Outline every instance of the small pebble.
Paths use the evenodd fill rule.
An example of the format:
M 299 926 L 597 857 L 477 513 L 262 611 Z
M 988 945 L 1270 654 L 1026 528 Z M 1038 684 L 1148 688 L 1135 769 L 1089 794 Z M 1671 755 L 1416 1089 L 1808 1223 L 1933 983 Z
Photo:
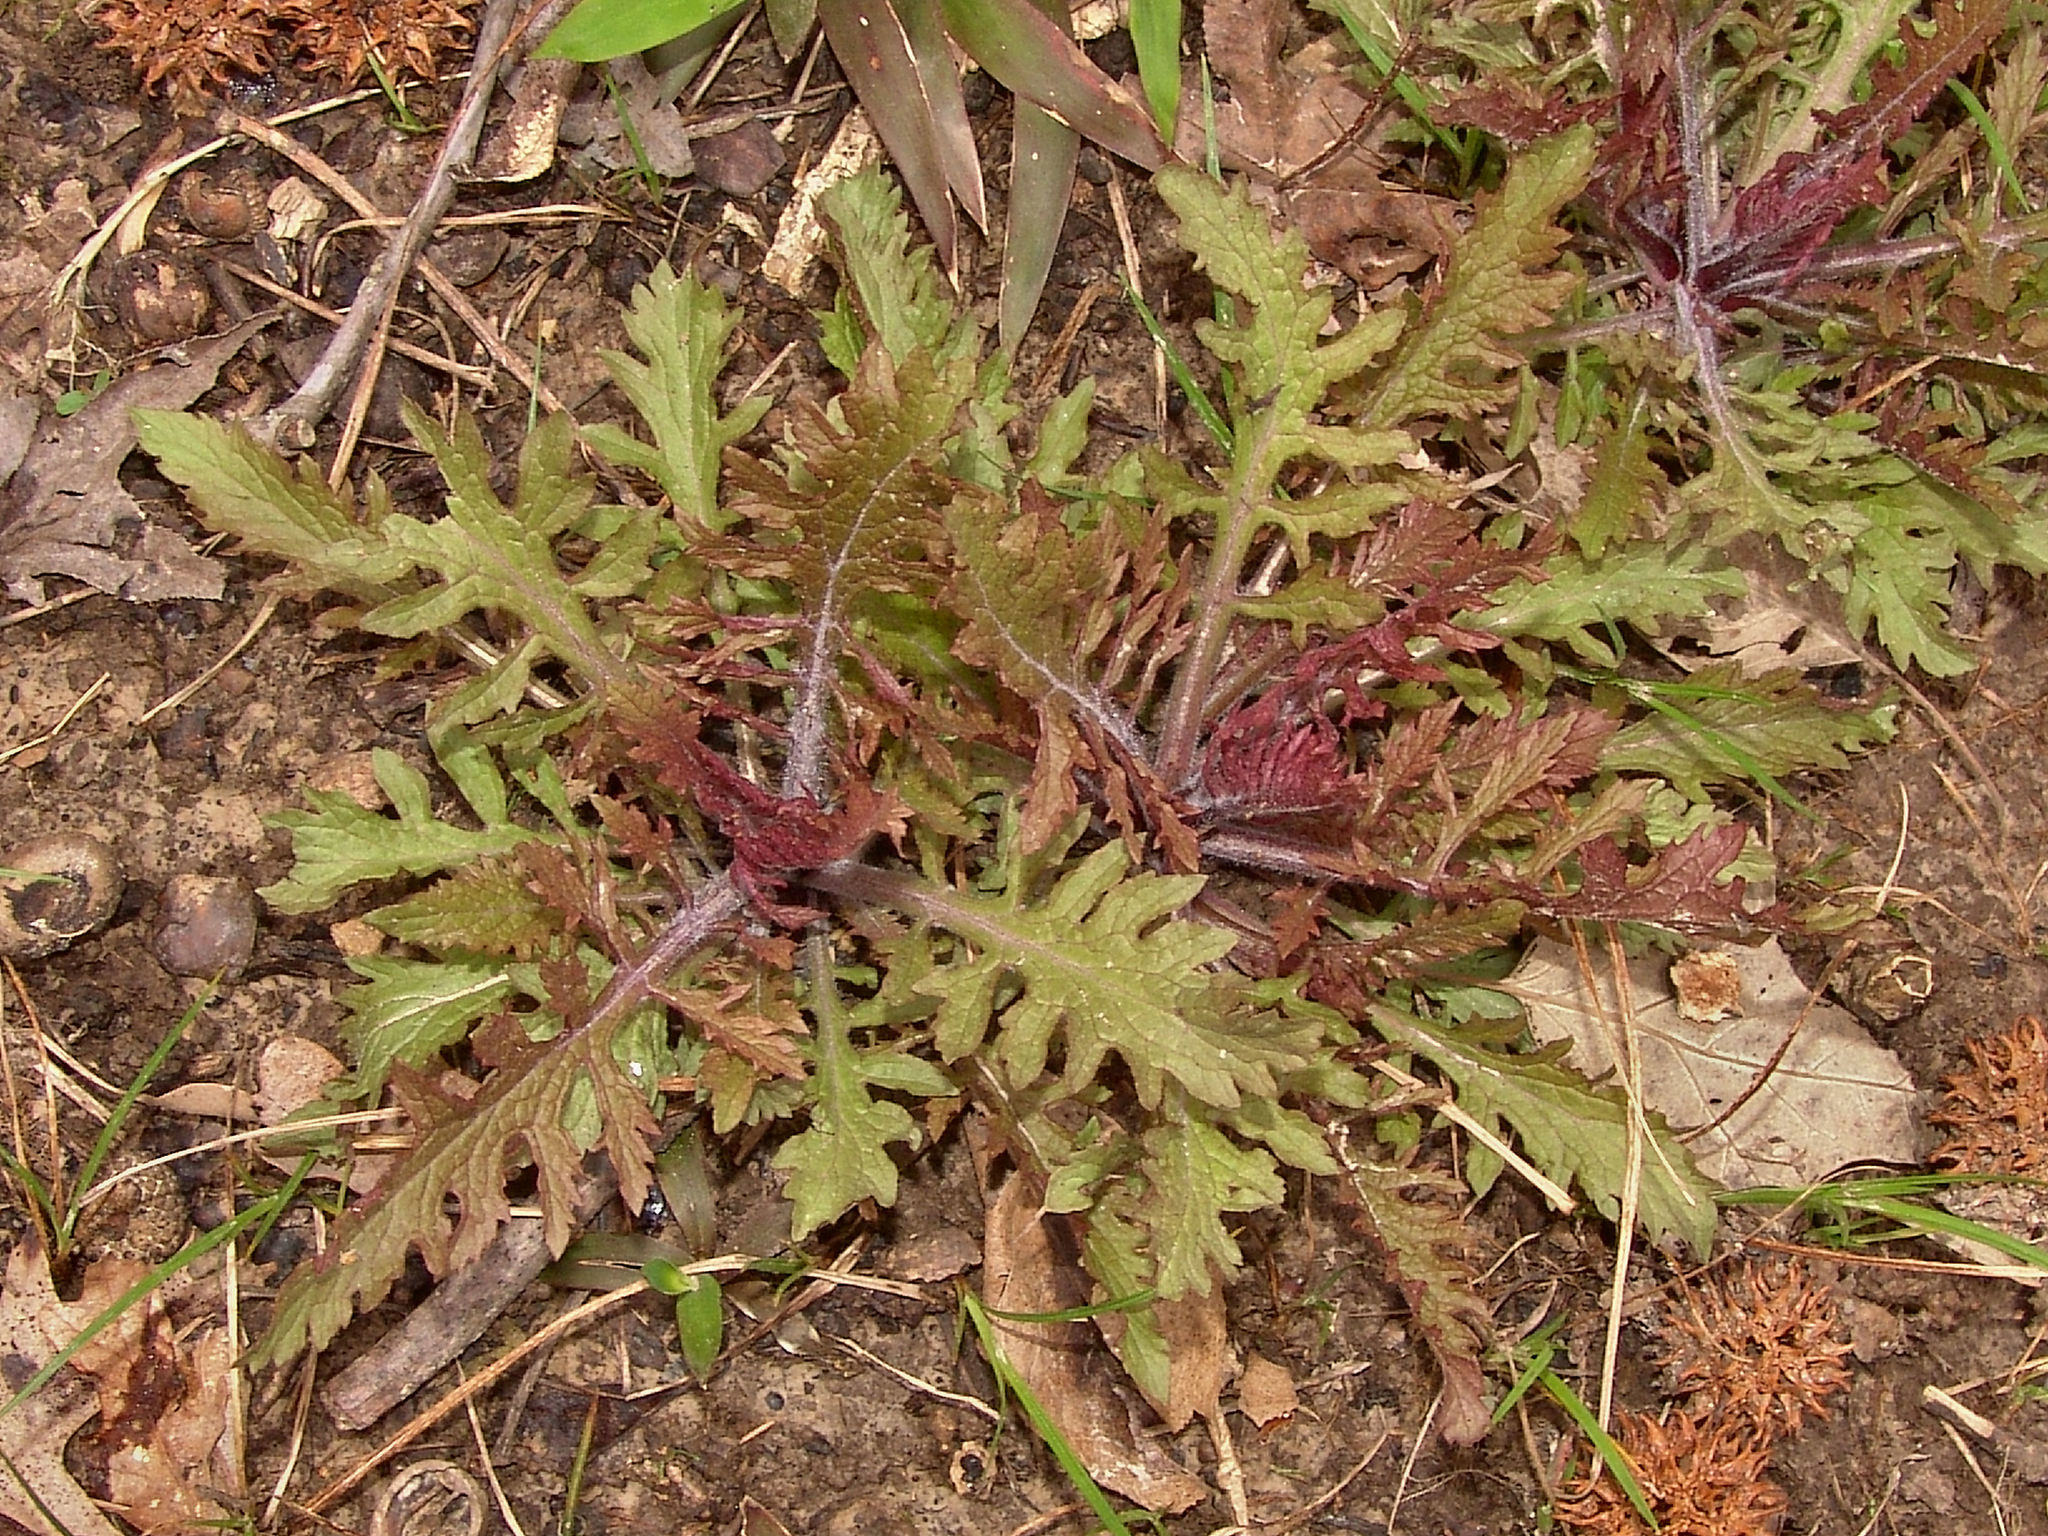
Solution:
M 782 170 L 787 160 L 783 148 L 766 124 L 754 119 L 735 129 L 692 142 L 696 175 L 715 189 L 734 197 L 749 198 L 759 193 Z
M 442 237 L 429 250 L 433 259 L 458 287 L 468 288 L 483 282 L 496 270 L 509 250 L 510 238 L 504 229 L 494 225 L 460 230 Z
M 59 951 L 104 924 L 118 907 L 124 879 L 112 850 L 96 839 L 71 832 L 36 839 L 0 853 L 0 956 L 37 959 Z
M 152 949 L 158 959 L 172 974 L 195 977 L 218 977 L 225 982 L 240 977 L 253 951 L 257 922 L 255 899 L 250 887 L 238 878 L 187 873 L 174 876 L 164 888 Z

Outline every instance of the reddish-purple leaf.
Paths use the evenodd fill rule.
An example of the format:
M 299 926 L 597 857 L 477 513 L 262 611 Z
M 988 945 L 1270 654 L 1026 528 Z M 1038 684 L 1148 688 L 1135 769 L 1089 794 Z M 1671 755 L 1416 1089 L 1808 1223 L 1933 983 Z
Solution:
M 949 30 L 975 60 L 1009 90 L 1056 115 L 1083 136 L 1150 171 L 1159 167 L 1168 155 L 1149 112 L 1120 85 L 1098 69 L 1074 41 L 1028 0 L 941 0 Z
M 928 76 L 919 63 L 902 20 L 888 0 L 818 0 L 818 17 L 847 77 L 895 163 L 933 239 L 941 265 L 950 273 L 954 270 L 958 235 L 948 167 L 957 152 L 943 147 L 944 128 L 930 98 Z
M 1684 932 L 1726 927 L 1742 921 L 1745 881 L 1739 876 L 1723 882 L 1721 875 L 1742 852 L 1748 832 L 1738 823 L 1701 829 L 1686 839 L 1663 848 L 1642 866 L 1630 866 L 1625 850 L 1611 838 L 1590 843 L 1580 852 L 1581 880 L 1578 890 L 1564 899 L 1534 896 L 1532 904 L 1554 916 L 1592 921 L 1641 921 Z

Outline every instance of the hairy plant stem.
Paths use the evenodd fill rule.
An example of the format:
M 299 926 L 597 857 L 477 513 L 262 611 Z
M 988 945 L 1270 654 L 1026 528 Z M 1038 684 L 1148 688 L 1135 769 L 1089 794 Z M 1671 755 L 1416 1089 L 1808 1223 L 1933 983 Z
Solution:
M 901 871 L 887 870 L 849 859 L 842 860 L 810 873 L 809 885 L 845 900 L 883 907 L 935 921 L 943 921 L 948 912 L 943 889 L 918 876 Z
M 1238 598 L 1240 577 L 1261 519 L 1260 501 L 1282 465 L 1274 461 L 1279 412 L 1269 406 L 1234 434 L 1233 468 L 1225 507 L 1220 515 L 1202 585 L 1195 601 L 1195 632 L 1178 665 L 1167 703 L 1156 769 L 1160 780 L 1173 790 L 1186 789 L 1215 680 L 1224 658 Z
M 744 909 L 745 899 L 727 872 L 722 871 L 679 905 L 641 954 L 624 962 L 614 971 L 583 1027 L 588 1033 L 622 1021 L 649 998 L 678 965 Z

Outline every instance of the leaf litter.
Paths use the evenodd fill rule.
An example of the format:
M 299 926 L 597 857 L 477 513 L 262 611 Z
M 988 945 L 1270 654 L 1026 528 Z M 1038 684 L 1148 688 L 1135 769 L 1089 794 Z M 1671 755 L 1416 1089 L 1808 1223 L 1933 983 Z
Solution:
M 44 600 L 43 578 L 62 575 L 138 603 L 183 598 L 219 599 L 226 575 L 220 562 L 196 553 L 179 533 L 149 518 L 118 478 L 123 462 L 138 443 L 130 412 L 137 409 L 183 410 L 214 386 L 219 370 L 270 320 L 257 319 L 183 349 L 183 356 L 125 375 L 68 418 L 45 414 L 27 397 L 0 397 L 0 577 L 11 597 L 34 604 Z
M 233 1379 L 234 1341 L 221 1326 L 174 1337 L 162 1290 L 128 1309 L 74 1356 L 70 1365 L 0 1420 L 0 1435 L 13 1475 L 0 1484 L 0 1507 L 25 1528 L 36 1529 L 45 1510 L 70 1531 L 111 1536 L 118 1529 L 75 1481 L 63 1458 L 70 1439 L 97 1415 L 110 1499 L 127 1523 L 144 1532 L 185 1531 L 226 1517 L 216 1492 L 240 1488 L 242 1423 Z M 31 1236 L 17 1242 L 8 1260 L 0 1303 L 0 1338 L 27 1375 L 104 1317 L 145 1275 L 146 1266 L 131 1259 L 106 1258 L 87 1267 L 75 1300 L 60 1299 L 39 1242 Z
M 1617 1071 L 1632 1030 L 1640 1053 L 1642 1101 L 1680 1131 L 1701 1173 L 1728 1187 L 1811 1185 L 1841 1168 L 1867 1162 L 1918 1164 L 1925 1149 L 1921 1096 L 1896 1054 L 1878 1045 L 1847 1010 L 1814 996 L 1800 981 L 1777 941 L 1716 952 L 1730 962 L 1733 1000 L 1725 1019 L 1689 1019 L 1670 961 L 1652 953 L 1626 965 L 1626 993 L 1614 969 L 1596 960 L 1590 982 L 1571 948 L 1546 939 L 1531 947 L 1505 985 L 1528 1007 L 1530 1029 L 1543 1042 L 1569 1042 L 1572 1064 L 1596 1079 Z

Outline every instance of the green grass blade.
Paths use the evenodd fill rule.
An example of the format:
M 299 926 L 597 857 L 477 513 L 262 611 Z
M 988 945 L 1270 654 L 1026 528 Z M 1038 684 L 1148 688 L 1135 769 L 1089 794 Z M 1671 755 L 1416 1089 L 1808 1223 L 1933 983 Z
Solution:
M 214 995 L 214 987 L 209 984 L 169 1029 L 128 1084 L 103 1125 L 79 1173 L 74 1189 L 80 1194 L 92 1187 L 114 1146 L 118 1144 L 134 1106 L 185 1033 Z M 64 1216 L 62 1231 L 63 1239 L 68 1242 L 79 1215 L 77 1198 L 75 1194 Z
M 1979 1222 L 1962 1217 L 1911 1197 L 1928 1195 L 1940 1188 L 1991 1182 L 2013 1183 L 2039 1187 L 2039 1182 L 2010 1176 L 1954 1175 L 1922 1175 L 1899 1178 L 1843 1181 L 1799 1189 L 1772 1187 L 1730 1192 L 1720 1197 L 1721 1204 L 1753 1204 L 1795 1208 L 1829 1224 L 1821 1233 L 1833 1235 L 1842 1247 L 1864 1247 L 1876 1242 L 1914 1236 L 1944 1236 L 1982 1245 L 2037 1270 L 2048 1272 L 2048 1249 Z M 1844 1217 L 1851 1215 L 1880 1217 L 1895 1224 L 1899 1230 L 1881 1235 L 1854 1232 Z
M 661 195 L 661 182 L 651 163 L 630 110 L 615 81 L 611 71 L 607 68 L 601 72 L 608 99 L 612 106 L 622 134 L 633 156 L 637 174 L 650 199 L 658 201 Z M 533 431 L 533 415 L 530 411 L 528 432 Z
M 1821 824 L 1822 818 L 1795 795 L 1751 754 L 1732 739 L 1659 697 L 1655 689 L 1624 686 L 1624 690 L 1646 707 L 1672 721 L 1683 729 L 1698 736 L 1724 755 L 1766 791 L 1813 825 Z
M 10 1414 L 67 1365 L 81 1351 L 137 1303 L 160 1287 L 167 1279 L 261 1223 L 269 1223 L 295 1195 L 316 1161 L 316 1154 L 307 1154 L 284 1184 L 270 1196 L 247 1207 L 226 1222 L 194 1238 L 135 1282 L 37 1371 L 0 1407 L 0 1418 Z
M 685 34 L 736 9 L 744 0 L 582 0 L 548 36 L 534 56 L 562 58 L 593 63 L 638 53 Z
M 1144 92 L 1163 140 L 1170 146 L 1174 141 L 1180 93 L 1180 41 L 1182 26 L 1181 0 L 1130 0 L 1129 27 Z
M 47 1184 L 34 1170 L 17 1159 L 13 1153 L 0 1147 L 0 1168 L 15 1179 L 40 1211 L 52 1231 L 57 1230 L 62 1225 L 60 1214 L 56 1209 L 53 1196 Z
M 1234 437 L 1228 423 L 1207 396 L 1153 313 L 1140 295 L 1126 283 L 1125 292 L 1152 340 L 1160 347 L 1165 356 L 1170 374 L 1189 402 L 1190 406 L 1226 453 L 1232 450 Z
M 1034 1431 L 1050 1451 L 1078 1493 L 1111 1536 L 1131 1536 L 1130 1529 L 1016 1368 L 1009 1362 L 994 1331 L 991 1318 L 976 1296 L 964 1287 L 960 1291 L 962 1306 L 976 1333 L 984 1355 L 1005 1393 L 1014 1398 Z
M 2009 189 L 2024 215 L 2031 215 L 2034 211 L 2025 193 L 2006 141 L 1984 105 L 1970 87 L 1960 80 L 1950 80 L 1949 88 L 1962 104 L 1984 138 L 1987 150 L 2005 185 Z
M 1541 1349 L 1535 1351 L 1491 1415 L 1490 1426 L 1498 1426 L 1514 1408 L 1540 1380 L 1556 1354 L 1554 1348 L 1546 1343 Z
M 991 1318 L 1002 1321 L 1023 1323 L 1052 1324 L 1091 1320 L 1102 1315 L 1135 1310 L 1150 1305 L 1157 1293 L 1150 1287 L 1126 1296 L 1103 1302 L 1087 1304 L 1051 1312 L 1034 1313 L 1014 1312 L 995 1309 L 984 1309 Z
M 1571 1387 L 1546 1366 L 1537 1375 L 1537 1381 L 1566 1412 L 1594 1446 L 1604 1465 L 1644 1522 L 1654 1531 L 1659 1528 L 1648 1499 L 1634 1477 L 1624 1452 L 1606 1431 L 1602 1429 L 1593 1413 Z

